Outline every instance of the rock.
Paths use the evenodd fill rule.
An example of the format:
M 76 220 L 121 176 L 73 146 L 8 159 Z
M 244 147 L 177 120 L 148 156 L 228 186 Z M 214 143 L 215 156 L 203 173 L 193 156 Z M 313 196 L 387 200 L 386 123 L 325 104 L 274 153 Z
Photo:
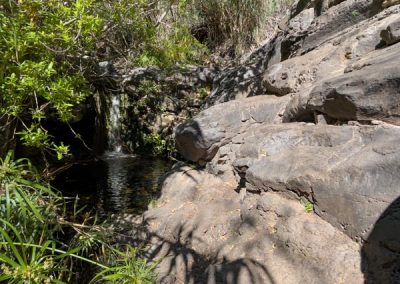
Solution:
M 314 8 L 310 8 L 304 10 L 294 17 L 289 21 L 288 29 L 296 30 L 300 31 L 305 30 L 309 27 L 313 20 L 315 16 L 315 13 Z
M 171 128 L 174 126 L 174 122 L 176 121 L 176 115 L 169 113 L 162 113 L 159 115 L 157 115 L 154 123 L 150 128 L 150 129 L 153 133 L 157 133 L 159 134 L 163 132 L 163 130 Z
M 102 77 L 107 76 L 112 76 L 116 74 L 116 71 L 112 63 L 108 61 L 102 61 L 104 62 L 99 62 L 97 66 L 97 71 L 98 75 Z
M 282 192 L 288 196 L 296 198 L 304 196 L 314 203 L 317 214 L 353 238 L 358 239 L 366 239 L 379 214 L 400 194 L 400 168 L 396 163 L 400 158 L 400 147 L 396 141 L 400 141 L 400 128 L 388 125 L 372 126 L 339 126 L 295 124 L 253 126 L 242 134 L 242 143 L 235 148 L 234 158 L 231 162 L 234 167 L 240 164 L 242 169 L 247 168 L 244 178 L 252 187 L 261 190 Z
M 289 97 L 280 98 L 273 96 L 264 96 L 237 100 L 223 104 L 217 105 L 206 110 L 192 120 L 178 126 L 175 132 L 176 147 L 181 154 L 187 159 L 196 162 L 200 160 L 208 161 L 212 159 L 219 147 L 230 142 L 231 138 L 241 132 L 252 124 L 266 123 L 277 123 L 282 121 L 282 116 L 286 106 L 290 99 Z
M 146 212 L 144 218 L 147 223 L 155 257 L 161 260 L 158 270 L 160 282 L 171 278 L 178 279 L 185 283 L 326 283 L 364 283 L 360 267 L 359 245 L 313 213 L 306 213 L 304 207 L 297 201 L 287 199 L 277 193 L 249 194 L 242 195 L 234 191 L 236 184 L 223 182 L 212 175 L 186 167 L 181 167 L 164 179 L 162 196 L 157 207 Z
M 353 65 L 350 69 L 355 71 L 332 78 L 320 83 L 312 90 L 308 106 L 311 110 L 317 110 L 333 118 L 346 121 L 349 120 L 365 120 L 370 121 L 376 119 L 395 124 L 400 126 L 400 112 L 399 95 L 398 91 L 400 87 L 400 66 L 397 61 L 400 53 L 400 44 L 388 52 L 379 51 L 375 52 L 374 56 L 370 55 L 373 60 L 364 60 Z
M 372 1 L 363 1 L 347 0 L 339 3 L 320 16 L 315 18 L 311 21 L 313 8 L 308 9 L 291 19 L 292 26 L 288 25 L 287 31 L 278 34 L 241 65 L 237 67 L 222 71 L 219 76 L 215 79 L 212 93 L 207 100 L 206 107 L 232 100 L 253 96 L 269 94 L 282 95 L 297 92 L 318 81 L 325 80 L 343 73 L 346 67 L 354 61 L 366 56 L 369 52 L 374 51 L 381 41 L 381 30 L 386 30 L 388 26 L 393 25 L 399 20 L 400 7 L 396 6 L 389 8 L 374 16 L 371 13 L 370 9 Z
M 385 0 L 384 2 L 383 0 L 382 6 L 383 8 L 387 8 L 392 6 L 400 4 L 400 1 L 398 0 Z
M 365 243 L 362 248 L 363 265 L 362 269 L 366 274 L 367 283 L 400 283 L 400 240 L 398 236 L 400 235 L 400 198 L 398 198 L 390 204 L 379 218 Z
M 400 43 L 398 38 L 400 7 L 396 1 L 370 0 L 298 0 L 275 36 L 238 66 L 225 69 L 213 81 L 214 88 L 205 109 L 197 116 L 176 128 L 175 137 L 177 147 L 183 157 L 203 167 L 202 171 L 185 167 L 170 174 L 164 183 L 160 206 L 149 211 L 145 216 L 160 252 L 159 257 L 166 256 L 160 271 L 184 282 L 208 283 L 396 283 L 400 281 L 399 203 L 400 189 L 400 67 L 399 63 Z
M 214 79 L 212 92 L 207 99 L 206 106 L 207 108 L 213 105 L 237 99 L 263 94 L 262 84 L 258 79 L 265 71 L 271 58 L 272 58 L 276 48 L 275 44 L 279 41 L 279 37 L 273 37 L 273 39 L 269 41 L 263 46 L 255 51 L 252 55 L 239 66 L 228 68 L 220 72 L 218 76 Z M 276 56 L 280 58 L 277 54 Z
M 262 82 L 266 93 L 281 95 L 297 92 L 302 88 L 306 88 L 314 82 L 341 72 L 345 69 L 346 65 L 342 59 L 339 52 L 336 52 L 337 48 L 327 45 L 299 57 L 295 57 L 273 65 L 269 67 L 262 77 Z
M 386 44 L 389 45 L 396 43 L 400 41 L 400 19 L 399 21 L 392 23 L 384 30 L 380 34 L 383 41 L 385 41 Z

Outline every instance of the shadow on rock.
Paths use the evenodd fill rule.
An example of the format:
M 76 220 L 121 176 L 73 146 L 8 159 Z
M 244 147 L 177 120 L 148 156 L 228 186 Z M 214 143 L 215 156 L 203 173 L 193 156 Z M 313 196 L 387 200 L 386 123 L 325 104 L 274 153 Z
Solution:
M 400 196 L 387 208 L 376 223 L 367 240 L 362 247 L 362 267 L 366 284 L 375 283 L 385 284 L 400 283 Z
M 247 283 L 276 283 L 265 265 L 253 259 L 247 258 L 241 258 L 230 261 L 224 258 L 219 260 L 217 255 L 203 255 L 190 248 L 192 241 L 202 242 L 202 240 L 193 236 L 193 232 L 187 232 L 184 224 L 178 230 L 177 241 L 171 241 L 152 233 L 150 239 L 156 240 L 156 244 L 146 257 L 150 259 L 162 259 L 157 272 L 159 276 L 158 283 L 166 284 L 167 283 L 228 283 L 232 284 Z

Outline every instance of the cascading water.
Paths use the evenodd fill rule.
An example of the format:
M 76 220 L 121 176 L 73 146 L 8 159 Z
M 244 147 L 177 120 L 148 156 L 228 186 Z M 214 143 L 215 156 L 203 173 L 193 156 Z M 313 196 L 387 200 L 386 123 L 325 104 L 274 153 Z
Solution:
M 121 128 L 120 126 L 121 124 L 121 96 L 122 95 L 118 94 L 116 95 L 112 95 L 111 99 L 110 108 L 109 118 L 108 135 L 108 149 L 113 152 L 120 153 L 122 152 Z

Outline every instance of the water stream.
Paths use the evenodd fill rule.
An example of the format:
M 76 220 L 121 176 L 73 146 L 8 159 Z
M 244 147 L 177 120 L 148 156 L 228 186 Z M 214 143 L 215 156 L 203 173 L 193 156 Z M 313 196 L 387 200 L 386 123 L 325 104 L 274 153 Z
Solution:
M 121 126 L 121 109 L 122 105 L 121 100 L 121 94 L 114 94 L 111 98 L 109 114 L 108 137 L 108 149 L 113 152 L 120 153 L 122 152 Z

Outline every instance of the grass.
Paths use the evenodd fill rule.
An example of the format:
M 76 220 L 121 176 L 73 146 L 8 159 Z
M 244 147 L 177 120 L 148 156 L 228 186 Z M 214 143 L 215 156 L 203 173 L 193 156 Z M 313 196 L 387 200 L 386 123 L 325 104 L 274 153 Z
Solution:
M 117 244 L 114 233 L 101 224 L 94 218 L 83 214 L 78 210 L 70 214 L 66 212 L 66 204 L 61 195 L 50 188 L 48 184 L 40 179 L 28 159 L 14 159 L 13 153 L 9 152 L 4 159 L 0 159 L 0 282 L 15 283 L 69 283 L 74 279 L 78 278 L 81 283 L 143 283 L 155 283 L 155 264 L 151 265 L 137 255 L 139 250 L 128 245 Z

